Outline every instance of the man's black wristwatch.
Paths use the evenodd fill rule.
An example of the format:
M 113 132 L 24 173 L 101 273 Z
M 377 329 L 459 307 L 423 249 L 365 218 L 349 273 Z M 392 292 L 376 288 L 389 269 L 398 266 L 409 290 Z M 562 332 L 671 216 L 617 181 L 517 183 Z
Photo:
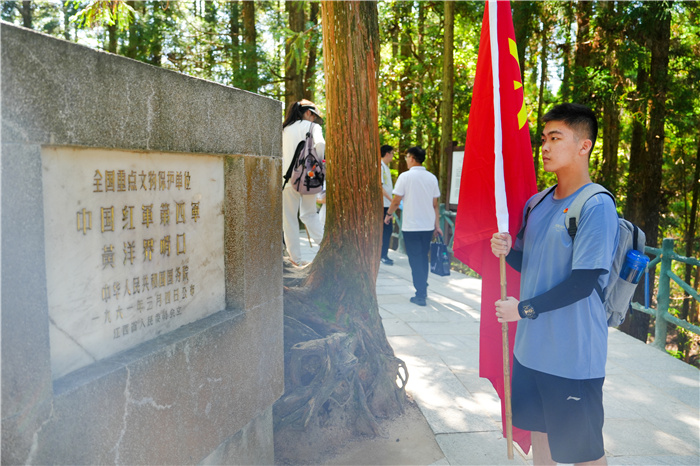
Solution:
M 528 303 L 520 303 L 518 307 L 518 311 L 521 318 L 527 318 L 532 320 L 536 319 L 538 315 L 535 311 L 533 307 Z

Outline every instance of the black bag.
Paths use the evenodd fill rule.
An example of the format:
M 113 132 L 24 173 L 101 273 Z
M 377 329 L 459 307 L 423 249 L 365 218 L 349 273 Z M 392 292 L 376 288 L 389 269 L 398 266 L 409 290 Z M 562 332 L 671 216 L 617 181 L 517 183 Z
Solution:
M 442 236 L 438 235 L 438 240 L 431 242 L 430 247 L 430 271 L 435 274 L 441 276 L 450 276 L 450 258 L 447 250 L 447 246 L 444 244 Z

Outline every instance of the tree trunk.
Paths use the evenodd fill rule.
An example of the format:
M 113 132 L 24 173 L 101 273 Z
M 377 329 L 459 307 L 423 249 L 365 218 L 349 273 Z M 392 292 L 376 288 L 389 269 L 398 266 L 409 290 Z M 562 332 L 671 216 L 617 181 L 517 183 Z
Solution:
M 685 257 L 692 257 L 696 239 L 696 223 L 698 208 L 698 204 L 700 193 L 700 131 L 697 143 L 697 148 L 693 180 L 691 188 L 692 196 L 689 223 L 685 235 Z M 681 315 L 681 319 L 687 319 L 689 316 L 690 303 L 694 300 L 685 292 Z M 685 270 L 684 281 L 690 285 L 693 277 L 693 266 L 686 263 Z
M 399 87 L 400 102 L 399 107 L 399 117 L 401 132 L 400 132 L 398 149 L 399 157 L 399 174 L 407 170 L 407 164 L 403 156 L 408 148 L 412 146 L 413 129 L 412 120 L 412 112 L 413 90 L 412 86 L 410 60 L 406 60 L 411 54 L 411 32 L 410 25 L 413 21 L 411 12 L 412 2 L 404 1 L 406 2 L 399 2 L 398 11 L 400 15 L 399 26 L 400 24 L 400 57 L 406 61 L 400 78 Z
M 444 3 L 444 37 L 443 60 L 442 95 L 441 120 L 441 135 L 439 156 L 441 161 L 439 175 L 441 198 L 441 202 L 447 204 L 448 160 L 451 156 L 450 149 L 452 146 L 453 106 L 454 82 L 454 62 L 453 58 L 454 40 L 454 1 L 449 0 Z
M 304 98 L 315 102 L 315 83 L 317 60 L 317 50 L 319 38 L 319 35 L 315 31 L 310 34 L 309 42 L 308 57 L 306 69 L 304 77 Z M 309 22 L 314 26 L 316 26 L 318 22 L 319 8 L 319 2 L 311 2 L 310 5 Z
M 305 2 L 297 0 L 286 0 L 285 6 L 288 13 L 289 25 L 290 30 L 297 34 L 288 38 L 285 47 L 285 81 L 286 85 L 285 96 L 286 109 L 290 108 L 293 103 L 302 99 L 304 94 L 304 87 L 303 76 L 300 71 L 302 69 L 298 60 L 294 53 L 293 43 L 304 30 L 305 23 L 304 6 Z
M 612 80 L 610 84 L 611 89 L 605 94 L 603 102 L 603 128 L 602 153 L 603 157 L 602 170 L 602 184 L 616 195 L 618 180 L 618 158 L 620 123 L 620 111 L 618 103 L 618 94 L 617 90 L 621 80 L 617 54 L 618 50 L 617 41 L 619 30 L 615 23 L 620 21 L 615 9 L 616 2 L 609 1 L 601 5 L 605 12 L 604 17 L 604 25 L 600 34 L 605 36 L 606 46 L 606 52 L 603 59 L 606 69 L 610 70 Z
M 117 52 L 117 26 L 115 21 L 115 23 L 107 26 L 108 38 L 108 42 L 107 51 L 116 54 Z
M 229 55 L 232 79 L 231 80 L 232 86 L 237 84 L 240 74 L 240 42 L 239 38 L 240 30 L 240 16 L 239 3 L 237 0 L 233 0 L 228 3 L 229 25 L 229 37 L 231 42 Z
M 627 196 L 624 217 L 629 220 L 639 225 L 643 216 L 642 203 L 642 182 L 647 164 L 647 153 L 645 145 L 648 104 L 648 93 L 649 71 L 646 53 L 642 51 L 638 53 L 637 66 L 636 90 L 633 95 L 633 99 L 629 109 L 633 116 L 632 123 L 632 130 L 630 146 L 630 156 L 627 185 Z M 638 335 L 638 339 L 646 342 L 649 322 L 649 318 L 643 313 L 632 310 L 624 322 L 619 326 L 620 330 L 630 335 Z M 644 294 L 644 287 L 638 286 L 633 297 L 633 301 L 643 303 L 645 299 Z M 649 282 L 653 288 L 654 278 L 654 273 L 650 271 Z M 653 289 L 648 291 L 653 297 Z
M 574 11 L 572 3 L 565 3 L 563 6 L 565 13 L 565 23 L 562 30 L 566 31 L 565 40 L 562 46 L 562 59 L 563 75 L 560 89 L 562 102 L 571 102 L 572 61 L 572 54 L 573 46 L 571 42 L 571 30 L 574 18 Z
M 526 55 L 527 47 L 533 34 L 533 19 L 538 15 L 539 7 L 538 2 L 530 1 L 517 1 L 512 3 L 513 18 L 515 37 L 521 72 L 521 82 L 525 84 Z
M 587 68 L 591 65 L 591 54 L 592 48 L 590 34 L 590 23 L 593 13 L 593 1 L 578 1 L 576 5 L 577 34 L 576 37 L 576 49 L 574 61 L 574 67 L 572 79 L 572 100 L 582 104 L 589 104 L 591 100 Z
M 407 375 L 405 364 L 395 356 L 386 338 L 379 314 L 376 293 L 376 279 L 379 267 L 382 206 L 379 160 L 378 108 L 377 85 L 379 44 L 376 2 L 324 1 L 322 5 L 323 45 L 327 105 L 326 132 L 328 171 L 325 236 L 317 256 L 299 285 L 285 288 L 285 393 L 274 406 L 276 458 L 291 462 L 315 462 L 323 452 L 332 451 L 349 439 L 361 435 L 379 434 L 378 419 L 394 417 L 402 411 Z
M 546 85 L 547 65 L 547 56 L 548 26 L 545 21 L 542 24 L 541 39 L 541 59 L 540 78 L 538 98 L 537 125 L 535 141 L 537 141 L 534 152 L 534 167 L 536 176 L 538 179 L 538 188 L 544 188 L 540 186 L 541 182 L 538 177 L 539 167 L 540 151 L 542 143 L 539 137 L 543 129 L 542 119 L 543 115 L 544 95 L 544 90 Z
M 643 6 L 647 9 L 643 28 L 647 31 L 651 57 L 649 87 L 651 98 L 649 128 L 646 137 L 646 156 L 643 164 L 635 174 L 638 178 L 639 187 L 638 202 L 633 213 L 639 216 L 630 216 L 629 219 L 635 223 L 645 232 L 647 246 L 658 247 L 659 218 L 663 203 L 662 198 L 663 158 L 665 131 L 666 102 L 670 38 L 670 25 L 671 19 L 670 2 L 649 2 Z M 644 313 L 634 313 L 627 327 L 622 329 L 641 341 L 646 341 L 649 329 L 649 316 Z M 633 184 L 632 175 L 632 167 L 630 167 L 630 177 L 629 184 Z M 643 287 L 638 287 L 638 292 L 643 292 Z
M 255 26 L 255 2 L 251 0 L 243 0 L 243 7 L 244 44 L 244 54 L 245 74 L 243 80 L 243 89 L 254 92 L 258 92 L 258 68 L 257 45 L 257 34 Z
M 32 1 L 25 1 L 20 2 L 22 3 L 21 7 L 22 8 L 18 7 L 22 17 L 22 23 L 23 27 L 31 29 L 33 26 L 32 3 Z

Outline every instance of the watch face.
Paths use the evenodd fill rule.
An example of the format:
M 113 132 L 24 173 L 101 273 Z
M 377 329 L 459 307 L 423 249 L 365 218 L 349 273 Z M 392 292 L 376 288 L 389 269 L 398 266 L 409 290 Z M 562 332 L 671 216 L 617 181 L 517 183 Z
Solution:
M 535 319 L 537 316 L 535 312 L 533 307 L 529 305 L 527 305 L 523 307 L 523 311 L 526 317 L 530 319 Z

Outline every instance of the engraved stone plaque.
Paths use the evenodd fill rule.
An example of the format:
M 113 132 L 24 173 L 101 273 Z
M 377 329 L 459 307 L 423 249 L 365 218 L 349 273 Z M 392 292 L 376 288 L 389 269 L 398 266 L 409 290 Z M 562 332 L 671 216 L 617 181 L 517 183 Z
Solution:
M 137 152 L 49 146 L 42 149 L 43 191 L 51 362 L 54 379 L 219 311 L 225 307 L 224 270 L 223 159 L 213 156 Z

